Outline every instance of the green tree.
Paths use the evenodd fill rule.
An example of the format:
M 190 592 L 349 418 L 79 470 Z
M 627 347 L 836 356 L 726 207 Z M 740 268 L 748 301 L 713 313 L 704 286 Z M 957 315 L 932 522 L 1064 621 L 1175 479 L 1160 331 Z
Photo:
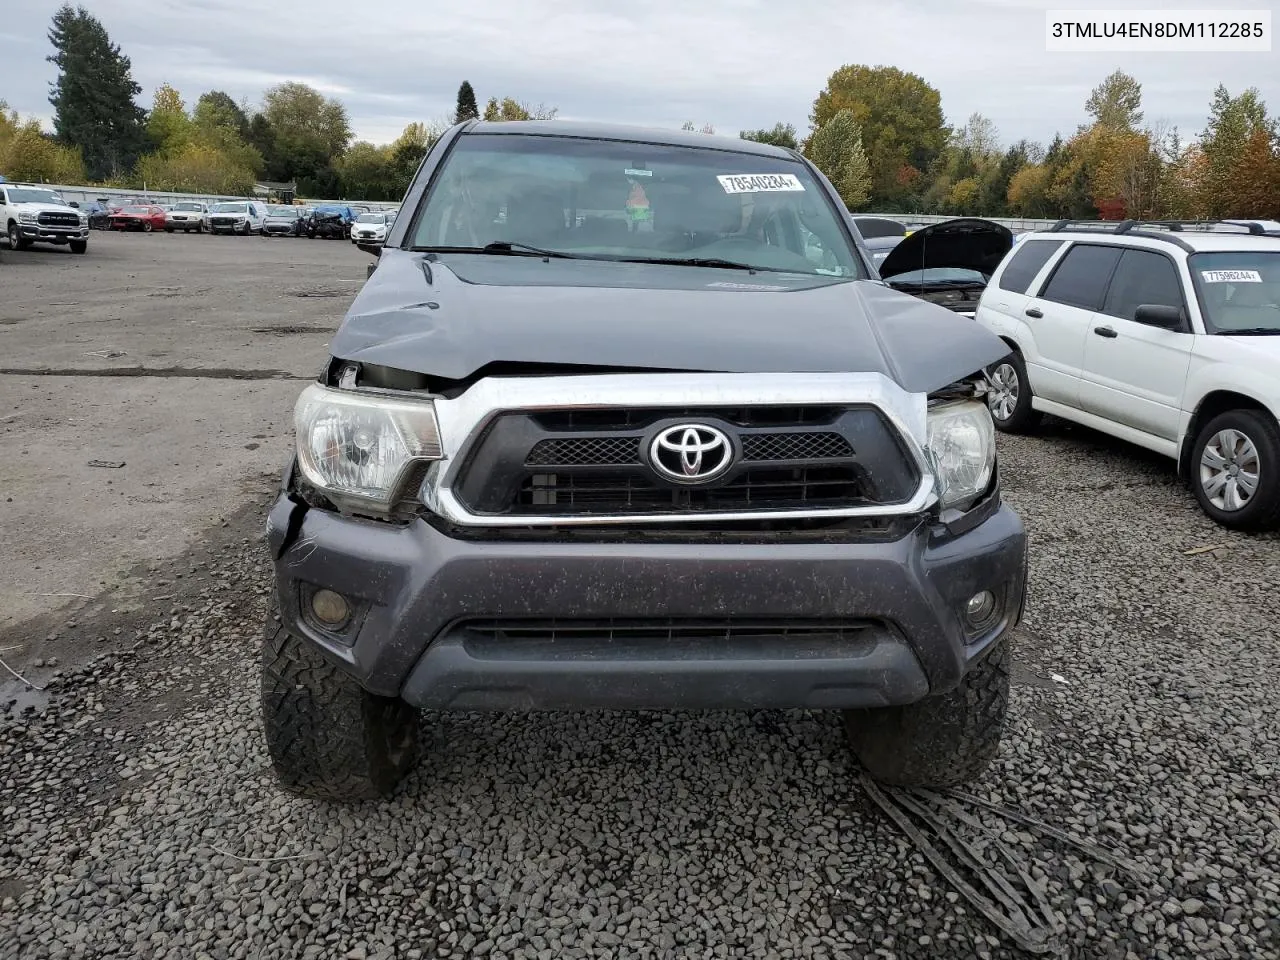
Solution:
M 1255 87 L 1233 98 L 1221 83 L 1214 92 L 1206 129 L 1201 137 L 1200 145 L 1203 156 L 1203 168 L 1197 185 L 1198 205 L 1205 215 L 1212 218 L 1224 217 L 1235 204 L 1236 176 L 1247 147 L 1254 135 L 1259 132 L 1272 137 L 1275 133 L 1276 123 L 1268 118 L 1266 106 Z
M 1116 70 L 1105 79 L 1103 83 L 1093 89 L 1086 103 L 1086 110 L 1098 124 L 1118 130 L 1136 130 L 1142 121 L 1141 102 L 1141 85 L 1136 79 L 1120 70 Z
M 178 150 L 191 139 L 193 132 L 191 119 L 187 115 L 185 105 L 178 91 L 166 83 L 156 89 L 152 108 L 147 119 L 147 132 L 156 149 L 162 152 Z
M 341 180 L 341 191 L 344 196 L 377 201 L 396 199 L 403 194 L 403 190 L 396 191 L 395 180 L 390 147 L 374 145 L 363 140 L 352 145 L 337 162 L 336 168 Z
M 148 189 L 187 192 L 244 195 L 251 193 L 255 182 L 255 172 L 232 157 L 207 143 L 193 141 L 174 149 L 145 156 L 139 161 L 134 176 L 139 183 L 145 183 Z
M 1045 164 L 1030 164 L 1020 168 L 1012 177 L 1007 192 L 1008 211 L 1017 216 L 1028 218 L 1046 218 L 1052 215 L 1052 206 L 1047 194 L 1052 173 Z
M 454 122 L 462 122 L 466 120 L 479 118 L 479 112 L 475 92 L 470 82 L 464 80 L 458 89 Z
M 103 25 L 83 7 L 73 8 L 67 3 L 54 14 L 49 38 L 56 52 L 46 59 L 57 66 L 58 74 L 49 99 L 54 108 L 54 131 L 61 144 L 81 148 L 89 177 L 98 179 L 129 169 L 145 147 L 144 111 L 133 100 L 142 90 L 132 77 L 130 61 L 110 39 Z
M 865 206 L 871 194 L 871 183 L 867 156 L 862 145 L 860 130 L 852 111 L 844 110 L 835 114 L 811 136 L 805 150 L 806 154 L 833 184 L 850 211 Z
M 85 168 L 79 149 L 60 144 L 42 131 L 38 120 L 32 119 L 23 122 L 15 111 L 11 111 L 4 101 L 0 99 L 0 170 L 12 179 L 39 182 L 75 184 L 85 180 Z
M 417 121 L 408 125 L 397 139 L 389 146 L 389 159 L 394 196 L 390 199 L 397 199 L 403 195 L 423 158 L 443 133 L 443 130 Z
M 794 150 L 799 147 L 796 128 L 792 124 L 779 122 L 771 129 L 745 130 L 740 132 L 740 138 L 751 141 L 770 144 Z
M 309 146 L 323 151 L 327 158 L 336 158 L 345 150 L 352 136 L 349 120 L 345 106 L 334 98 L 327 98 L 306 84 L 290 81 L 271 88 L 263 95 L 263 113 L 276 131 L 279 138 L 306 142 Z
M 225 91 L 207 91 L 199 97 L 193 111 L 193 118 L 196 124 L 202 128 L 225 127 L 232 129 L 242 138 L 248 139 L 250 131 L 250 122 L 244 110 Z
M 555 107 L 548 108 L 542 103 L 535 105 L 506 96 L 500 102 L 497 97 L 493 97 L 487 102 L 483 117 L 487 121 L 514 121 L 555 119 L 559 109 Z
M 872 181 L 871 198 L 877 207 L 889 208 L 905 203 L 914 187 L 919 171 L 926 170 L 943 150 L 947 140 L 939 92 L 917 75 L 891 67 L 871 67 L 863 65 L 846 65 L 833 72 L 812 106 L 811 123 L 816 132 L 841 110 L 850 110 L 861 131 L 862 143 L 869 161 Z

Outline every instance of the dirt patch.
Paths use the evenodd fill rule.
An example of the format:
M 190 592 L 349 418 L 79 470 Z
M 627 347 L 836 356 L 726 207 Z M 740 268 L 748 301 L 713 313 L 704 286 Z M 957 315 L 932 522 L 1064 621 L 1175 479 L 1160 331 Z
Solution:
M 305 290 L 292 292 L 291 296 L 302 298 L 336 298 L 349 295 L 351 291 L 335 290 Z
M 256 328 L 253 332 L 260 334 L 283 336 L 319 333 L 329 334 L 333 332 L 331 328 L 317 325 L 282 325 Z

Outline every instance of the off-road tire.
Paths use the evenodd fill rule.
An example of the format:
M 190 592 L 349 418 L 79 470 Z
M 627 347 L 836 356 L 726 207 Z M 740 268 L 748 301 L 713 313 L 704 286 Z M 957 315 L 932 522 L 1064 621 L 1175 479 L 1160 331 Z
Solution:
M 297 638 L 272 618 L 268 622 L 262 657 L 261 696 L 266 741 L 274 768 L 284 789 L 312 799 L 351 802 L 389 797 L 416 760 L 418 712 L 399 699 L 371 695 L 309 644 Z
M 989 381 L 994 385 L 992 379 L 1002 367 L 1011 368 L 1016 382 L 1017 400 L 1011 413 L 1007 418 L 1001 420 L 989 397 L 988 405 L 991 412 L 994 425 L 1003 432 L 1011 434 L 1023 434 L 1034 430 L 1042 420 L 1043 414 L 1031 408 L 1033 394 L 1029 381 L 1023 357 L 1017 350 L 1013 350 L 1009 355 L 991 366 L 986 372 Z
M 876 780 L 897 786 L 939 788 L 959 786 L 982 775 L 996 755 L 1004 729 L 1009 693 L 1008 642 L 1002 639 L 951 691 L 909 705 L 844 711 L 846 737 L 865 770 Z
M 1213 520 L 1224 527 L 1249 532 L 1266 532 L 1280 528 L 1280 431 L 1275 420 L 1265 412 L 1246 408 L 1228 411 L 1213 418 L 1202 427 L 1195 438 L 1188 472 L 1193 491 L 1203 511 Z M 1246 505 L 1236 511 L 1226 511 L 1215 506 L 1204 489 L 1200 474 L 1201 459 L 1206 446 L 1213 437 L 1224 430 L 1235 430 L 1247 437 L 1257 451 L 1259 487 Z
M 72 253 L 82 255 L 87 252 L 88 242 L 85 240 L 73 240 L 69 242 L 70 249 Z

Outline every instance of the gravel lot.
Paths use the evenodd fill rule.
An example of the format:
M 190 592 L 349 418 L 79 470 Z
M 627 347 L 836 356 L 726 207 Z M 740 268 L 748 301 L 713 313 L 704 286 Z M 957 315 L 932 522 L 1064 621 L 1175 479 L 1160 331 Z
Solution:
M 424 717 L 426 759 L 394 802 L 338 809 L 285 796 L 273 784 L 256 716 L 257 650 L 267 603 L 262 517 L 285 445 L 295 381 L 204 376 L 101 376 L 102 363 L 67 350 L 62 325 L 104 314 L 96 342 L 124 343 L 140 373 L 174 367 L 309 374 L 324 357 L 324 330 L 281 338 L 245 331 L 290 323 L 333 328 L 351 292 L 303 310 L 289 292 L 363 275 L 367 257 L 339 243 L 95 235 L 89 256 L 0 252 L 7 327 L 0 379 L 0 412 L 35 390 L 46 417 L 1 434 L 4 525 L 4 565 L 22 584 L 44 582 L 24 567 L 75 564 L 102 574 L 35 610 L 13 606 L 0 626 L 0 658 L 48 690 L 0 685 L 0 794 L 0 957 L 232 958 L 533 957 L 1011 957 L 1023 955 L 959 897 L 862 792 L 834 717 L 818 713 L 458 715 Z M 1280 957 L 1280 609 L 1278 540 L 1226 533 L 1204 519 L 1166 461 L 1054 420 L 1036 438 L 1001 439 L 1006 492 L 1032 532 L 1032 602 L 1017 657 L 1011 726 L 999 762 L 972 793 L 1108 847 L 1148 869 L 1146 882 L 1081 856 L 1073 847 L 984 815 L 1040 885 L 1065 926 L 1060 955 L 1085 958 Z M 213 402 L 234 410 L 226 443 L 199 442 L 163 471 L 106 478 L 155 495 L 155 506 L 84 497 L 93 475 L 65 488 L 20 456 L 79 401 L 64 380 L 37 371 L 80 365 L 66 380 L 90 388 L 104 415 L 120 403 L 167 405 L 173 438 L 201 429 Z M 133 272 L 137 303 L 164 284 L 202 290 L 184 309 L 112 311 L 90 296 L 120 282 Z M 79 541 L 77 530 L 125 510 L 142 525 L 142 539 Z M 38 481 L 44 483 L 39 538 L 22 533 Z M 54 318 L 34 313 L 46 301 L 82 301 Z M 117 417 L 111 442 L 145 447 Z M 199 333 L 177 343 L 172 324 L 191 317 Z M 196 477 L 199 457 L 221 457 L 222 466 Z M 184 533 L 161 538 L 179 512 Z M 242 431 L 264 434 L 249 451 Z

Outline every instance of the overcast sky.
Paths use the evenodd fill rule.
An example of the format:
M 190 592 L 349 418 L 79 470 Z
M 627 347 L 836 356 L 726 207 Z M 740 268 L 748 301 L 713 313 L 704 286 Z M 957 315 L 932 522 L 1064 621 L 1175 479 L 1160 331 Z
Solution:
M 470 80 L 481 103 L 493 94 L 559 107 L 561 116 L 677 127 L 685 120 L 713 124 L 720 134 L 791 121 L 803 134 L 813 99 L 833 70 L 846 63 L 886 64 L 919 74 L 940 90 L 947 121 L 959 125 L 975 110 L 993 119 L 1005 143 L 1024 137 L 1047 142 L 1057 130 L 1069 135 L 1085 118 L 1083 105 L 1091 88 L 1118 66 L 1141 81 L 1147 121 L 1166 120 L 1190 136 L 1202 129 L 1212 89 L 1220 80 L 1233 94 L 1256 85 L 1274 113 L 1280 112 L 1280 46 L 1269 53 L 1047 54 L 1044 39 L 1045 9 L 1202 9 L 1216 6 L 1206 0 L 1094 0 L 874 0 L 857 4 L 832 0 L 655 0 L 632 4 L 588 0 L 82 0 L 130 58 L 145 107 L 161 82 L 176 86 L 190 106 L 202 91 L 216 88 L 254 104 L 266 87 L 287 80 L 301 80 L 345 102 L 357 137 L 386 143 L 411 121 L 443 119 L 452 111 L 459 82 Z M 0 24 L 0 96 L 19 112 L 49 120 L 48 85 L 55 77 L 46 30 L 58 0 L 7 0 Z M 1271 9 L 1267 0 L 1220 0 L 1234 9 Z

